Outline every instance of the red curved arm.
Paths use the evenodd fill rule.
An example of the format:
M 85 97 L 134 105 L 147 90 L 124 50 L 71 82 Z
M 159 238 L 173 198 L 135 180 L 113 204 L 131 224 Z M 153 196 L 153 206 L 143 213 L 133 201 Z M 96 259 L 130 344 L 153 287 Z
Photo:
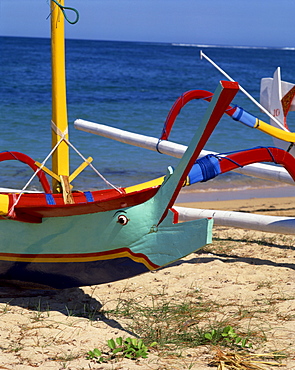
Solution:
M 197 99 L 202 99 L 210 102 L 214 94 L 208 91 L 204 90 L 192 90 L 184 93 L 177 99 L 172 107 L 169 112 L 164 125 L 160 140 L 168 140 L 171 130 L 176 118 L 182 109 L 186 104 L 192 100 Z M 234 113 L 235 109 L 229 105 L 225 113 L 231 116 Z
M 26 155 L 22 153 L 12 151 L 7 151 L 5 152 L 1 152 L 0 155 L 0 163 L 1 161 L 10 160 L 17 160 L 26 164 L 30 166 L 35 173 L 40 168 L 35 165 L 35 161 L 33 159 Z M 40 181 L 45 192 L 46 193 L 52 193 L 50 185 L 44 172 L 42 170 L 37 172 L 37 175 Z
M 220 167 L 221 173 L 224 173 L 240 167 L 254 163 L 261 162 L 272 162 L 283 165 L 289 173 L 295 182 L 295 158 L 289 153 L 282 149 L 272 147 L 264 148 L 256 148 L 244 151 L 231 154 L 225 157 L 220 158 Z

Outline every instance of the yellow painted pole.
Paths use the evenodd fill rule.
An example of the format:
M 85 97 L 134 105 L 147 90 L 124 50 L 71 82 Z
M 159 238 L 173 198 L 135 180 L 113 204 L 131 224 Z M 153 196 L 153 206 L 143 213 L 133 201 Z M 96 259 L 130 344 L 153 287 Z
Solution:
M 270 124 L 266 123 L 263 121 L 257 119 L 257 124 L 253 127 L 276 138 L 287 142 L 294 143 L 295 141 L 295 133 L 289 132 L 290 131 L 285 131 L 279 128 L 271 126 Z
M 51 2 L 51 51 L 52 55 L 51 59 L 52 65 L 52 122 L 58 129 L 52 129 L 52 147 L 54 147 L 61 137 L 58 132 L 66 133 L 66 139 L 68 139 L 68 133 L 67 135 L 68 126 L 67 115 L 66 92 L 65 59 L 64 21 L 64 16 L 59 6 L 52 1 Z M 52 159 L 52 170 L 59 176 L 69 176 L 69 148 L 66 142 L 63 140 L 53 154 Z M 60 183 L 55 179 L 53 179 L 52 187 L 54 193 L 61 192 Z M 64 0 L 59 0 L 59 3 L 64 7 Z

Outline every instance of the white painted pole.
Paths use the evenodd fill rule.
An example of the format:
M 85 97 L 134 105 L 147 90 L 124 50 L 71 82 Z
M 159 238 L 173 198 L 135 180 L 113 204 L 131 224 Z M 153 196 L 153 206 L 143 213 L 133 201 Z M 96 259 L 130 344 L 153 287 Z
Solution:
M 295 218 L 287 217 L 280 217 L 252 214 L 241 212 L 237 212 L 214 210 L 210 210 L 190 208 L 174 206 L 173 208 L 179 213 L 179 221 L 189 221 L 204 218 L 214 218 L 214 225 L 224 226 L 254 230 L 272 233 L 286 234 L 295 235 Z
M 181 158 L 187 147 L 187 146 L 175 143 L 167 140 L 159 141 L 159 139 L 152 137 L 134 133 L 116 128 L 79 119 L 74 122 L 75 128 L 84 131 L 108 138 L 128 144 L 159 152 L 174 157 Z M 265 164 L 257 163 L 258 164 L 253 164 L 240 168 L 235 169 L 234 171 L 245 175 L 278 182 L 294 185 L 294 181 L 287 171 L 283 168 Z M 219 154 L 211 151 L 202 150 L 200 157 L 210 154 Z
M 256 101 L 254 97 L 252 97 L 250 93 L 248 93 L 239 83 L 240 90 L 256 105 L 266 114 L 270 117 L 269 118 L 276 122 L 276 123 L 279 127 L 285 131 L 288 131 L 273 115 L 259 103 Z M 219 71 L 229 80 L 234 82 L 235 80 L 233 79 L 222 69 L 213 61 L 201 50 L 200 53 L 201 60 L 203 57 L 208 61 Z

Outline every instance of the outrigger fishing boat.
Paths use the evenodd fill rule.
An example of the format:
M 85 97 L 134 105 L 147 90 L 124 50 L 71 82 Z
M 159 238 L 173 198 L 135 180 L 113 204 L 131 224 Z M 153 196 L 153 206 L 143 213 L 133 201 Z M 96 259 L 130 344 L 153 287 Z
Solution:
M 73 191 L 72 183 L 76 176 L 87 166 L 91 166 L 92 157 L 86 158 L 80 154 L 85 162 L 70 175 L 69 170 L 69 147 L 77 150 L 69 140 L 68 131 L 66 97 L 64 33 L 65 9 L 74 10 L 78 18 L 76 9 L 64 7 L 64 1 L 51 0 L 52 96 L 52 150 L 41 164 L 24 154 L 12 151 L 0 153 L 0 160 L 18 160 L 31 167 L 34 174 L 22 190 L 0 189 L 0 233 L 1 237 L 0 264 L 0 277 L 2 282 L 23 282 L 38 286 L 57 288 L 57 289 L 105 283 L 127 278 L 162 267 L 195 251 L 211 242 L 213 219 L 208 217 L 180 223 L 181 210 L 174 206 L 177 197 L 182 187 L 191 183 L 207 180 L 219 174 L 253 162 L 274 160 L 284 165 L 295 181 L 294 158 L 282 149 L 271 148 L 254 150 L 252 154 L 238 153 L 226 156 L 211 155 L 198 159 L 203 148 L 224 113 L 242 121 L 250 121 L 255 126 L 253 119 L 230 104 L 240 88 L 236 81 L 220 81 L 214 94 L 206 95 L 206 99 L 210 101 L 204 116 L 190 144 L 181 154 L 181 158 L 175 170 L 169 167 L 166 176 L 149 182 L 125 188 L 113 188 L 94 191 Z M 169 134 L 178 111 L 181 107 L 180 99 L 172 108 L 160 138 L 156 144 L 157 150 L 161 152 L 168 142 Z M 38 177 L 43 188 L 43 192 L 28 192 L 26 189 L 32 178 Z M 182 102 L 188 101 L 200 92 L 183 94 Z M 76 120 L 75 126 L 81 129 L 86 121 Z M 53 157 L 51 170 L 45 166 L 49 157 Z M 52 186 L 48 180 L 49 175 L 52 179 Z
M 72 191 L 72 181 L 87 165 L 91 166 L 91 158 L 84 158 L 84 163 L 73 173 L 69 174 L 69 147 L 73 147 L 68 135 L 66 96 L 64 34 L 65 10 L 70 8 L 66 8 L 63 1 L 51 0 L 52 93 L 52 150 L 41 164 L 23 154 L 13 151 L 0 153 L 0 160 L 18 160 L 31 167 L 34 172 L 32 178 L 38 176 L 43 188 L 43 192 L 27 192 L 25 187 L 21 190 L 2 189 L 0 196 L 0 233 L 1 239 L 0 262 L 0 277 L 2 282 L 25 282 L 36 285 L 57 288 L 65 288 L 104 283 L 131 277 L 166 265 L 193 252 L 211 241 L 211 235 L 213 220 L 207 218 L 190 222 L 178 223 L 178 214 L 173 207 L 176 198 L 185 180 L 205 143 L 239 88 L 236 82 L 222 82 L 217 86 L 216 92 L 192 141 L 175 170 L 169 167 L 164 180 L 156 185 L 142 185 L 126 188 L 116 188 L 93 191 Z M 52 157 L 52 169 L 48 169 L 45 165 L 48 157 Z M 49 174 L 52 178 L 52 187 L 47 179 Z

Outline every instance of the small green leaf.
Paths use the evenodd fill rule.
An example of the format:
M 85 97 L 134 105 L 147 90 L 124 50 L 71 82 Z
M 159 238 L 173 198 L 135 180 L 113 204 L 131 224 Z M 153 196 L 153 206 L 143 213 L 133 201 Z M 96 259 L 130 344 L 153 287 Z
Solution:
M 135 338 L 131 338 L 131 342 L 133 346 L 137 346 L 138 342 L 137 344 L 137 339 Z
M 89 359 L 93 359 L 94 357 L 93 353 L 94 352 L 90 351 L 86 353 L 88 354 L 87 355 L 86 358 Z
M 247 339 L 245 338 L 241 341 L 241 345 L 243 348 L 246 347 L 247 341 Z
M 98 357 L 102 355 L 101 351 L 98 349 L 96 347 L 93 351 L 94 355 Z
M 115 349 L 116 347 L 115 341 L 112 339 L 111 339 L 107 341 L 107 343 L 110 349 Z
M 235 332 L 234 328 L 231 326 L 226 327 L 228 328 L 228 332 Z
M 243 339 L 243 342 L 241 337 L 236 337 L 235 340 L 235 344 L 239 344 L 242 340 L 242 343 L 240 344 L 244 345 L 242 344 L 245 339 Z
M 105 362 L 106 360 L 102 355 L 101 351 L 96 348 L 92 351 L 89 351 L 87 354 L 87 359 L 96 360 L 96 362 Z
M 122 337 L 118 337 L 117 339 L 116 337 L 116 341 L 119 346 L 122 346 L 123 345 L 123 341 Z
M 127 347 L 124 351 L 124 353 L 134 353 L 137 351 L 132 347 Z
M 112 351 L 112 352 L 114 355 L 120 352 L 122 352 L 122 348 L 114 348 Z
M 90 351 L 87 353 L 88 357 L 92 359 L 98 357 L 102 355 L 101 351 L 96 348 L 92 351 Z

